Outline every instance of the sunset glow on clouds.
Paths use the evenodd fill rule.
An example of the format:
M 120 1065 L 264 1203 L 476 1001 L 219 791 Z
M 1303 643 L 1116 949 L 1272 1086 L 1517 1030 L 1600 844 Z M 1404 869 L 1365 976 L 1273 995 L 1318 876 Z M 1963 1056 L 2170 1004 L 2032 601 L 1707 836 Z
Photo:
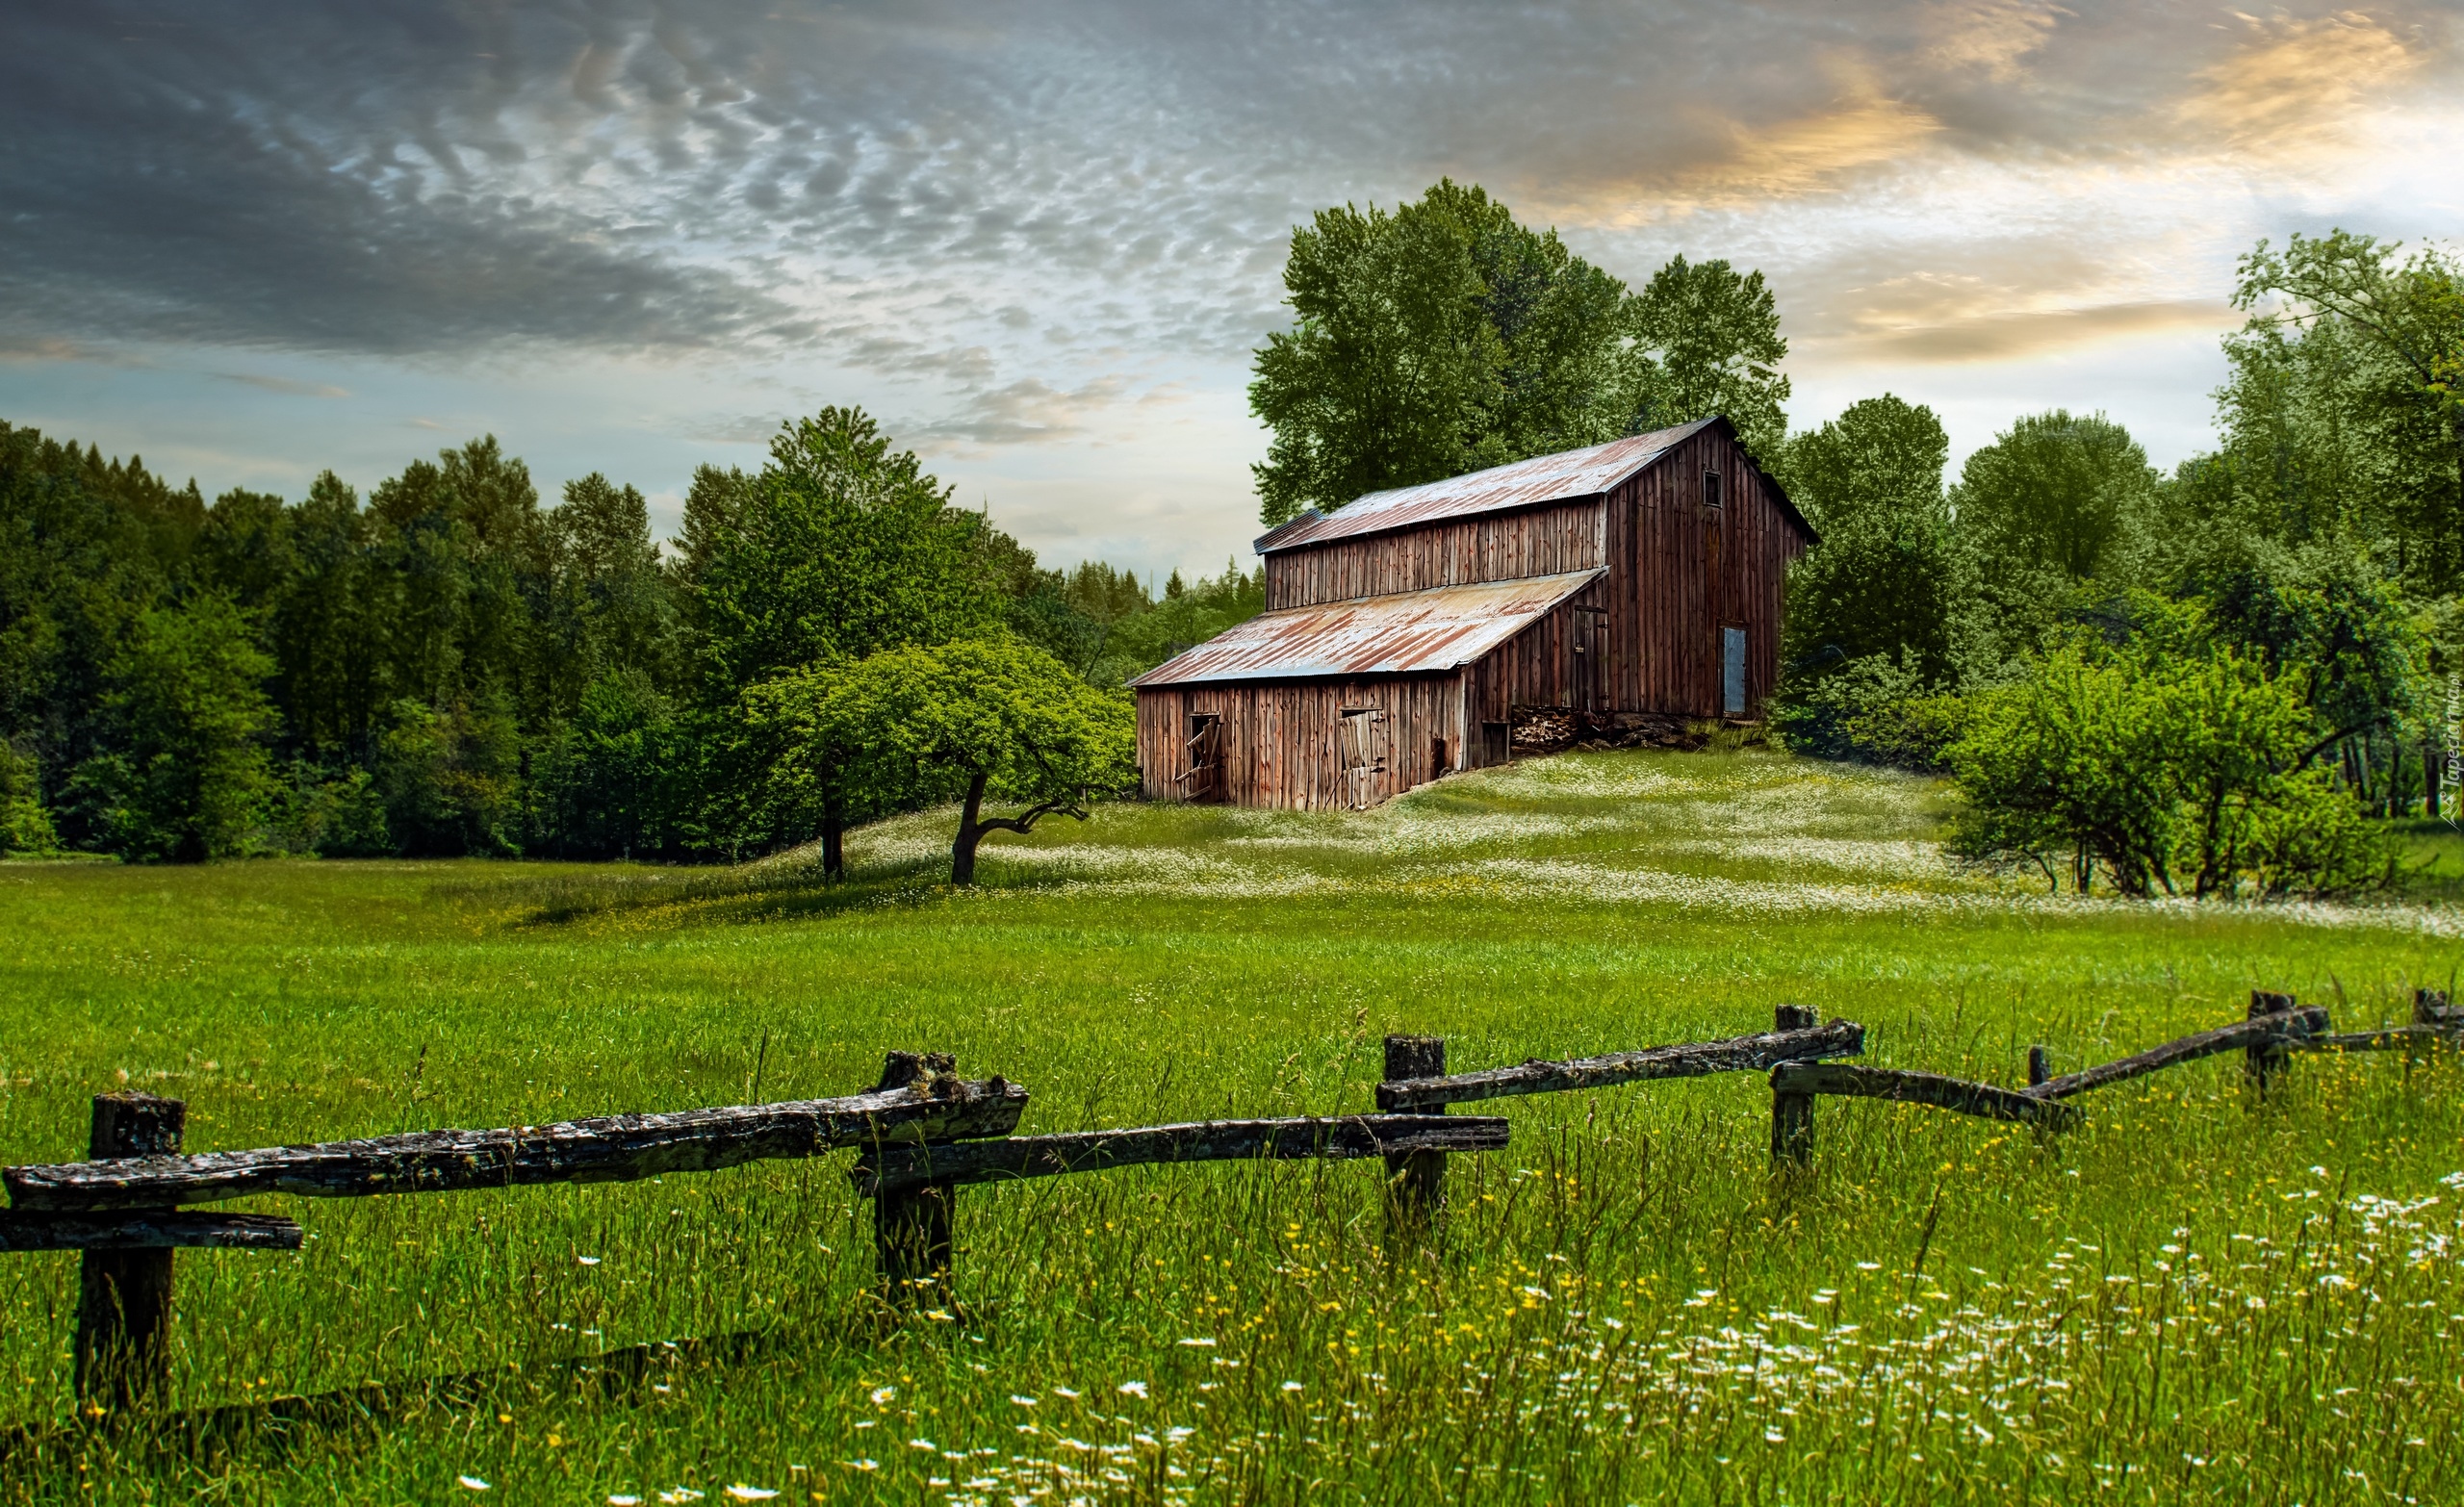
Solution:
M 552 487 L 596 468 L 675 505 L 696 463 L 756 465 L 779 419 L 830 402 L 861 402 L 1047 558 L 1213 569 L 1257 531 L 1246 466 L 1265 449 L 1244 399 L 1248 352 L 1276 327 L 1284 237 L 1316 207 L 1412 196 L 1442 173 L 1477 181 L 1630 282 L 1678 251 L 1762 268 L 1780 294 L 1801 425 L 1885 388 L 1938 406 L 1964 452 L 2019 413 L 2055 405 L 2112 412 L 2167 463 L 2203 445 L 2235 258 L 2258 239 L 2343 225 L 2395 239 L 2453 238 L 2464 223 L 2459 12 L 2451 4 L 2311 11 L 2034 4 L 1200 6 L 1198 4 L 247 8 L 217 20 L 192 7 L 35 5 L 0 17 L 0 418 L 96 441 L 215 490 L 243 483 L 295 495 L 327 464 L 363 487 L 438 447 L 493 430 Z

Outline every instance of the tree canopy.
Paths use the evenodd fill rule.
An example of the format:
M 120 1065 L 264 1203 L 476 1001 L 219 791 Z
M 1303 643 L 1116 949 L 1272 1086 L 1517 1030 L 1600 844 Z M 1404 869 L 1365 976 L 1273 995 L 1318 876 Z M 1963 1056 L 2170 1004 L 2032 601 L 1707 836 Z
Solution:
M 1775 303 L 1759 273 L 1738 273 L 1724 261 L 1671 260 L 1639 293 L 1570 251 L 1554 231 L 1531 231 L 1481 189 L 1443 180 L 1418 200 L 1393 209 L 1328 208 L 1294 232 L 1284 281 L 1295 322 L 1256 352 L 1250 407 L 1273 433 L 1267 461 L 1252 467 L 1265 523 L 1278 524 L 1312 507 L 1330 512 L 1358 497 L 1726 412 L 1758 453 L 1773 454 L 1784 435 L 1784 352 Z

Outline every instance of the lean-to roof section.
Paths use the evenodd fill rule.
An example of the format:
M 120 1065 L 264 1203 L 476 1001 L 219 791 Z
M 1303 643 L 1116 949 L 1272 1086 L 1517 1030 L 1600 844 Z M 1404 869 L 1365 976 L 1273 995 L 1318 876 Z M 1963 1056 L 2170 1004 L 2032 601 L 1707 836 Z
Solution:
M 1255 549 L 1262 553 L 1349 537 L 1410 527 L 1421 524 L 1602 494 L 1610 490 L 1698 431 L 1721 421 L 1711 418 L 1677 427 L 1628 437 L 1590 447 L 1534 458 L 1438 481 L 1366 495 L 1331 514 L 1306 513 L 1257 539 Z
M 1171 659 L 1131 682 L 1142 687 L 1253 680 L 1333 677 L 1452 670 L 1482 657 L 1605 573 L 1597 569 L 1357 599 L 1264 613 Z

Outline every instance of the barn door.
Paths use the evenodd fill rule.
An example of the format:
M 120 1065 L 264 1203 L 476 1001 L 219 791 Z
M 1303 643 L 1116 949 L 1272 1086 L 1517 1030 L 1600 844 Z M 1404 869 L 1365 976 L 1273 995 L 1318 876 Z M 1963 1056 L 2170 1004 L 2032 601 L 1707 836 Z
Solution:
M 1384 712 L 1374 708 L 1345 708 L 1338 721 L 1338 743 L 1340 792 L 1342 803 L 1350 809 L 1366 809 L 1375 800 L 1376 777 L 1385 767 Z
M 1608 657 L 1607 610 L 1600 606 L 1576 606 L 1571 615 L 1574 660 L 1573 669 L 1573 693 L 1577 710 L 1586 714 L 1602 714 L 1613 708 L 1607 684 Z
M 1737 626 L 1724 626 L 1721 630 L 1722 655 L 1722 694 L 1723 715 L 1730 717 L 1744 717 L 1747 713 L 1747 628 Z
M 1185 787 L 1185 798 L 1193 802 L 1218 801 L 1223 798 L 1222 741 L 1222 721 L 1218 714 L 1194 714 L 1189 719 L 1190 731 L 1186 743 L 1188 768 L 1181 778 Z

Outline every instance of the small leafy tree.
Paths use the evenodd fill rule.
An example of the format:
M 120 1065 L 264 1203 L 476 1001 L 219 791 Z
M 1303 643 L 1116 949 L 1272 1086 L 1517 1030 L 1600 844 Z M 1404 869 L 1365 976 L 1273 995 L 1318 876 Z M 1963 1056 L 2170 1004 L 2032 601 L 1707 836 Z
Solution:
M 838 758 L 849 799 L 891 809 L 954 799 L 962 805 L 952 850 L 952 883 L 972 884 L 978 846 L 989 831 L 1028 832 L 1043 817 L 1059 813 L 1086 821 L 1091 799 L 1127 786 L 1134 772 L 1135 719 L 1125 697 L 1091 687 L 1049 654 L 1015 641 L 999 638 L 886 651 L 847 669 L 807 720 L 817 762 Z M 1010 816 L 984 816 L 987 798 L 1024 805 Z
M 713 705 L 730 705 L 750 686 L 797 667 L 831 660 L 855 660 L 887 647 L 944 641 L 991 627 L 1002 607 L 979 549 L 980 517 L 951 505 L 951 494 L 860 410 L 834 407 L 782 427 L 762 473 L 742 485 L 706 473 L 695 485 L 706 501 L 696 523 L 707 537 L 687 543 L 707 698 Z

